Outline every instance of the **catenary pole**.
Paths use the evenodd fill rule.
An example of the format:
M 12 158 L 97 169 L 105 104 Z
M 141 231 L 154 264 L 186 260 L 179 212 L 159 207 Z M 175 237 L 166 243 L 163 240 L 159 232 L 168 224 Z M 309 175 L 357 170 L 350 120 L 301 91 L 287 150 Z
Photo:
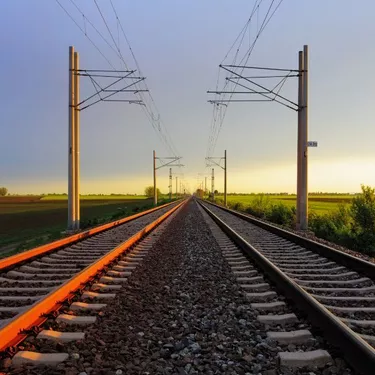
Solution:
M 172 168 L 170 168 L 169 171 L 169 198 L 171 201 L 172 197 Z
M 301 180 L 302 184 L 301 189 L 301 230 L 308 230 L 308 46 L 304 44 L 303 51 L 303 103 L 302 118 L 303 130 L 302 134 L 303 142 L 303 155 L 301 168 L 302 176 Z
M 78 52 L 74 52 L 74 92 L 74 140 L 75 146 L 74 175 L 75 183 L 74 196 L 75 194 L 74 200 L 75 210 L 74 229 L 79 230 L 80 228 L 80 112 L 78 106 L 80 99 L 80 76 L 78 75 L 79 65 L 79 57 Z
M 75 122 L 74 107 L 75 100 L 74 87 L 74 72 L 75 68 L 74 63 L 74 47 L 70 45 L 69 50 L 69 97 L 68 102 L 69 110 L 68 119 L 69 117 L 68 134 L 68 201 L 68 230 L 74 230 L 74 221 L 76 216 L 75 211 L 75 174 L 74 170 L 75 166 L 75 138 L 74 140 L 75 131 L 74 120 Z
M 299 106 L 298 115 L 297 143 L 297 198 L 296 207 L 297 219 L 296 226 L 299 231 L 301 229 L 302 215 L 302 171 L 303 149 L 303 125 L 302 121 L 303 93 L 303 66 L 304 62 L 303 57 L 303 51 L 299 51 L 298 57 L 299 63 L 298 91 L 298 108 Z
M 157 195 L 156 178 L 156 154 L 154 149 L 153 154 L 153 171 L 154 189 L 154 204 L 156 207 L 157 203 Z
M 225 149 L 224 154 L 224 206 L 227 207 L 227 152 Z

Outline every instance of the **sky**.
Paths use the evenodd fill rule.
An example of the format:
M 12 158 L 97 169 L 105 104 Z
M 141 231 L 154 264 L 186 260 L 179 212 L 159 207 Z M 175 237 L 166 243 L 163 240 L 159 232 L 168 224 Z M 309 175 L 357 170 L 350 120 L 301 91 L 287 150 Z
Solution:
M 0 43 L 2 50 L 0 61 L 0 186 L 6 186 L 11 194 L 67 192 L 68 152 L 68 49 L 72 44 L 79 53 L 81 67 L 85 69 L 111 69 L 108 63 L 90 42 L 88 36 L 117 69 L 125 69 L 121 61 L 88 23 L 93 24 L 114 48 L 114 43 L 93 0 L 58 0 L 87 35 L 83 34 L 55 0 L 0 0 Z M 309 149 L 309 191 L 357 192 L 362 184 L 375 186 L 374 109 L 375 22 L 375 2 L 370 0 L 355 1 L 343 0 L 284 0 L 259 38 L 249 60 L 250 65 L 297 69 L 298 52 L 306 43 L 309 47 L 309 140 L 318 141 L 318 147 Z M 211 167 L 205 167 L 213 105 L 206 102 L 213 98 L 206 91 L 215 89 L 220 64 L 248 19 L 256 0 L 112 0 L 124 30 L 158 109 L 162 123 L 184 167 L 172 167 L 173 178 L 178 177 L 191 192 L 207 177 L 209 186 Z M 296 160 L 297 112 L 273 103 L 230 103 L 212 156 L 221 157 L 227 149 L 228 192 L 296 192 Z M 81 193 L 143 193 L 145 186 L 152 184 L 152 153 L 155 149 L 157 156 L 171 156 L 139 105 L 124 103 L 99 103 L 81 112 Z M 96 0 L 129 68 L 136 68 L 109 0 Z M 271 1 L 265 0 L 260 3 L 258 14 L 253 20 L 248 40 L 243 43 L 240 53 L 245 52 Z M 158 187 L 166 193 L 168 187 L 168 168 L 160 168 L 157 173 Z M 89 78 L 81 76 L 81 98 L 89 96 L 94 90 Z M 291 80 L 283 89 L 283 94 L 292 100 L 297 100 L 297 84 Z M 223 170 L 215 167 L 215 189 L 223 191 Z M 74 6 L 74 2 L 84 12 L 84 18 Z

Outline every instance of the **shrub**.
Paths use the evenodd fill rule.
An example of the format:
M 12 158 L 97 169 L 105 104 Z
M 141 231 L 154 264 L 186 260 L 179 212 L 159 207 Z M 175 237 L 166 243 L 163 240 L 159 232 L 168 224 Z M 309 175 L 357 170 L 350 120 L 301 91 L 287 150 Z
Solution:
M 214 201 L 214 203 L 218 204 L 219 205 L 223 205 L 224 203 L 224 202 L 223 198 L 218 198 L 216 197 Z
M 242 202 L 228 202 L 227 204 L 228 208 L 238 211 L 245 211 L 246 207 Z
M 291 208 L 281 203 L 277 203 L 279 204 L 272 205 L 266 213 L 266 218 L 272 222 L 277 223 L 275 224 L 285 225 L 291 227 L 294 225 L 296 216 L 295 217 L 295 212 Z
M 245 211 L 255 216 L 262 218 L 266 218 L 267 214 L 267 213 L 271 207 L 271 201 L 269 197 L 264 194 L 260 194 L 255 197 L 252 201 L 250 205 Z
M 333 242 L 336 238 L 336 233 L 337 229 L 334 223 L 328 215 L 318 215 L 312 212 L 309 216 L 309 229 L 311 229 L 317 237 L 323 238 Z
M 347 247 L 355 248 L 356 239 L 351 228 L 352 217 L 351 219 L 350 211 L 343 204 L 339 205 L 337 210 L 331 212 L 325 215 L 317 215 L 313 213 L 309 215 L 309 228 L 314 232 L 316 236 Z
M 246 206 L 245 212 L 250 214 L 256 217 L 262 218 L 263 216 L 264 218 L 264 212 L 258 211 L 260 210 L 254 209 L 254 207 L 252 206 L 248 206 L 247 208 Z
M 369 253 L 375 252 L 375 189 L 371 188 L 372 187 L 361 185 L 362 194 L 353 198 L 350 209 L 350 213 L 352 218 L 352 231 L 355 237 L 355 245 L 356 249 Z
M 245 211 L 246 207 L 243 203 L 239 202 L 237 202 L 233 205 L 233 209 L 239 211 Z

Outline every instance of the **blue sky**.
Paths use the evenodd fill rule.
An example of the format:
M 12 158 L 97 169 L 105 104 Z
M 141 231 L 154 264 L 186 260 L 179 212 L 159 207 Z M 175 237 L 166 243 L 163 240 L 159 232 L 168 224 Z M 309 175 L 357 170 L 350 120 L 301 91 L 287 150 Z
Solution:
M 361 183 L 375 185 L 375 164 L 373 115 L 375 50 L 372 43 L 375 38 L 375 2 L 368 0 L 358 2 L 342 0 L 318 1 L 284 0 L 257 43 L 250 61 L 254 65 L 294 68 L 297 64 L 297 52 L 307 43 L 310 50 L 310 66 L 309 139 L 319 141 L 319 147 L 310 151 L 310 191 L 358 191 Z M 108 64 L 54 0 L 3 0 L 0 4 L 0 43 L 2 47 L 0 101 L 0 183 L 14 193 L 67 192 L 68 80 L 68 47 L 73 44 L 80 54 L 81 66 L 88 69 L 109 69 Z M 185 167 L 178 171 L 192 190 L 209 169 L 204 168 L 212 110 L 206 90 L 215 89 L 218 66 L 248 18 L 255 0 L 189 0 L 127 1 L 113 0 L 114 4 L 165 124 Z M 138 105 L 101 103 L 81 113 L 81 172 L 83 193 L 142 192 L 145 186 L 152 184 L 152 150 L 166 157 L 168 153 Z M 215 155 L 222 155 L 226 148 L 228 153 L 228 191 L 295 191 L 297 114 L 274 103 L 232 103 L 229 108 L 215 150 Z M 74 0 L 107 39 L 111 39 L 93 1 Z M 117 68 L 121 68 L 120 61 L 93 30 L 86 24 L 88 34 Z M 117 36 L 117 23 L 108 0 L 97 0 L 112 32 Z M 83 28 L 83 19 L 69 0 L 59 0 Z M 160 170 L 158 178 L 162 190 L 167 191 L 168 173 L 167 168 Z M 120 45 L 130 68 L 134 65 L 124 40 L 120 34 Z M 296 84 L 292 83 L 284 89 L 287 97 L 296 98 Z M 82 80 L 82 97 L 93 92 L 89 82 Z M 222 171 L 217 170 L 217 189 L 222 190 Z

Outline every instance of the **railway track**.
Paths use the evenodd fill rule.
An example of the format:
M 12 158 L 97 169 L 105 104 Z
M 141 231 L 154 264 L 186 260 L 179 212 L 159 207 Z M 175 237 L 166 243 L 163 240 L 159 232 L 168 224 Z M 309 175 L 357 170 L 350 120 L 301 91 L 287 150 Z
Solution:
M 8 374 L 30 374 L 28 365 L 54 365 L 37 369 L 30 373 L 73 374 L 139 374 L 144 372 L 159 374 L 373 374 L 373 348 L 312 296 L 311 290 L 298 280 L 315 282 L 324 268 L 323 279 L 331 280 L 328 270 L 338 268 L 272 233 L 266 233 L 221 208 L 192 200 L 150 213 L 110 231 L 32 259 L 32 266 L 24 259 L 21 264 L 8 265 L 0 301 L 7 311 L 18 314 L 8 319 L 0 329 L 2 368 Z M 363 277 L 347 279 L 355 271 L 335 270 L 332 275 L 346 275 L 345 280 L 361 280 Z M 342 355 L 330 345 L 331 341 L 343 351 Z M 301 268 L 301 253 L 307 265 Z M 355 373 L 345 364 L 348 359 Z M 328 335 L 325 342 L 320 335 Z
M 200 202 L 203 208 L 242 250 L 246 256 L 254 260 L 267 276 L 303 313 L 308 315 L 314 326 L 332 342 L 340 348 L 352 366 L 365 374 L 373 374 L 375 366 L 375 286 L 373 281 L 375 265 L 309 240 L 303 238 L 247 216 L 216 205 Z M 267 287 L 261 283 L 257 285 L 258 276 L 244 272 L 251 278 L 242 280 L 254 283 L 254 286 L 249 285 L 249 289 Z M 269 310 L 269 315 L 261 319 L 282 319 L 283 314 Z M 301 332 L 291 330 L 290 335 L 297 337 Z M 264 292 L 265 299 L 272 301 L 271 295 Z M 273 302 L 266 301 L 269 306 L 273 309 Z
M 116 257 L 110 265 L 97 274 L 61 306 L 57 314 L 47 315 L 39 328 L 27 333 L 11 362 L 8 357 L 9 374 L 20 373 L 77 374 L 137 374 L 146 372 L 152 374 L 243 374 L 247 373 L 267 375 L 290 374 L 296 371 L 300 374 L 352 374 L 343 359 L 336 355 L 331 355 L 313 333 L 309 322 L 294 315 L 293 309 L 275 289 L 267 283 L 266 278 L 206 213 L 192 200 L 180 211 L 176 211 L 150 234 L 122 255 Z M 42 364 L 55 367 L 27 368 L 26 363 L 34 365 Z M 285 331 L 294 331 L 292 335 L 285 334 Z
M 45 322 L 50 316 L 57 316 L 57 320 L 76 322 L 80 324 L 81 317 L 76 318 L 72 315 L 57 315 L 59 310 L 65 307 L 65 302 L 74 299 L 76 291 L 84 291 L 81 295 L 82 302 L 74 302 L 71 306 L 74 310 L 97 308 L 83 302 L 86 300 L 106 298 L 108 293 L 99 293 L 116 290 L 120 286 L 111 284 L 124 282 L 136 263 L 141 260 L 142 255 L 134 256 L 134 251 L 129 258 L 121 260 L 122 254 L 129 249 L 146 234 L 155 228 L 185 202 L 175 202 L 130 217 L 111 224 L 107 224 L 88 232 L 28 251 L 0 261 L 0 351 L 5 355 L 12 353 L 12 347 L 25 339 L 30 331 L 38 332 L 38 327 Z M 109 264 L 120 257 L 120 259 L 111 269 L 107 271 Z M 62 335 L 52 332 L 57 337 Z M 89 286 L 91 290 L 85 290 Z

